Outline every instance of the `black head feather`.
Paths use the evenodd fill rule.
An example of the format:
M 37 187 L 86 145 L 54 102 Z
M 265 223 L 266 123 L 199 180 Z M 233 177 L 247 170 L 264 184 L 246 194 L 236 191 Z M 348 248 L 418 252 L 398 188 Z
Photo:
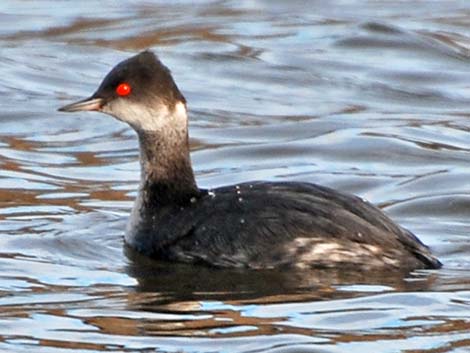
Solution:
M 181 102 L 185 103 L 185 99 L 179 90 L 173 79 L 170 71 L 158 58 L 152 51 L 146 50 L 136 55 L 117 64 L 106 76 L 93 96 L 105 99 L 107 101 L 119 98 L 124 98 L 138 102 L 146 102 L 156 100 L 172 108 L 176 103 Z M 116 92 L 116 87 L 122 83 L 130 84 L 132 91 L 127 97 L 120 97 Z

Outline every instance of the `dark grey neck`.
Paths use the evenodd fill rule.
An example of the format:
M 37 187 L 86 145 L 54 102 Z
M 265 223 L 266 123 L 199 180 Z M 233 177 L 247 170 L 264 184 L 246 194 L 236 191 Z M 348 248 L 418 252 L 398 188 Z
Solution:
M 112 107 L 111 113 L 119 119 L 128 123 L 137 132 L 140 146 L 141 180 L 138 192 L 126 230 L 126 242 L 137 247 L 151 248 L 152 236 L 158 233 L 159 219 L 175 213 L 203 196 L 205 192 L 198 189 L 190 162 L 187 113 L 184 101 L 176 101 L 169 105 L 157 100 L 140 102 L 117 100 Z
M 141 174 L 141 183 L 139 193 L 142 208 L 153 208 L 174 204 L 183 204 L 189 202 L 191 198 L 199 194 L 191 164 L 189 150 L 188 134 L 186 126 L 172 129 L 165 129 L 165 131 L 138 131 L 140 150 Z

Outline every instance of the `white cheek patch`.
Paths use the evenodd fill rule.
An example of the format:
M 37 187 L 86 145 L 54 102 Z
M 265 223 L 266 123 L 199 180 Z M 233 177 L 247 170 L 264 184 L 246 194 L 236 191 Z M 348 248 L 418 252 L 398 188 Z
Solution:
M 181 102 L 177 103 L 171 112 L 165 104 L 156 104 L 152 107 L 150 107 L 124 99 L 115 99 L 103 107 L 103 112 L 113 116 L 119 120 L 127 123 L 136 130 L 153 131 L 163 131 L 169 128 L 185 127 L 187 123 L 187 113 L 185 105 Z
M 187 112 L 185 104 L 181 102 L 178 102 L 175 106 L 174 110 L 173 115 L 176 119 L 182 119 L 186 120 L 187 118 Z

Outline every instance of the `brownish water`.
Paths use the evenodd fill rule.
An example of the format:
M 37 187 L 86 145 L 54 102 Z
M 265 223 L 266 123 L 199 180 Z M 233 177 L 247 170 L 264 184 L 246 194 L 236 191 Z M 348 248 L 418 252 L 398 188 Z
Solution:
M 0 351 L 9 352 L 353 352 L 461 353 L 470 351 L 470 3 L 466 1 L 276 1 L 272 0 L 218 1 L 19 1 L 0 1 Z M 388 274 L 252 272 L 215 270 L 155 263 L 123 249 L 123 232 L 138 180 L 138 152 L 135 136 L 128 127 L 101 114 L 59 114 L 55 108 L 92 93 L 106 72 L 120 60 L 144 48 L 152 47 L 169 67 L 189 102 L 194 166 L 201 186 L 215 186 L 256 179 L 311 181 L 361 195 L 379 206 L 431 246 L 445 264 L 443 270 L 392 276 Z

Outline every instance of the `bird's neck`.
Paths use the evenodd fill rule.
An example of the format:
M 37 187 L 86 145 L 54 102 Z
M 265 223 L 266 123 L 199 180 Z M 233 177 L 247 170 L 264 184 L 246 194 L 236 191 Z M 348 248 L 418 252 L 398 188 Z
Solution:
M 165 118 L 165 122 L 150 130 L 138 130 L 138 135 L 140 147 L 141 179 L 139 194 L 137 202 L 145 208 L 153 208 L 173 204 L 187 203 L 193 197 L 199 194 L 195 179 L 190 158 L 186 110 L 183 104 Z

